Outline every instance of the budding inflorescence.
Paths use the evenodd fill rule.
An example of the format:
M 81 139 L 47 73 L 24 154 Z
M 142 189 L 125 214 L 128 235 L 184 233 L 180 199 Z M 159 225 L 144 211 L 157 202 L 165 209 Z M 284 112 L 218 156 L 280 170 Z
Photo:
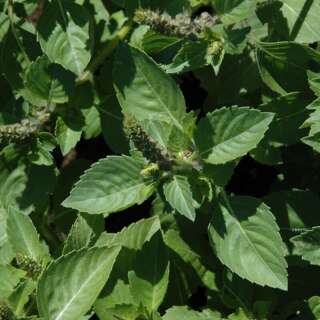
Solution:
M 203 12 L 201 15 L 194 19 L 191 18 L 189 14 L 185 13 L 177 14 L 174 18 L 166 13 L 162 13 L 148 9 L 136 9 L 134 20 L 138 23 L 150 26 L 154 30 L 162 34 L 180 37 L 188 37 L 195 36 L 199 34 L 209 28 L 213 27 L 217 20 L 217 18 L 211 15 L 207 12 Z
M 37 129 L 37 125 L 33 123 L 29 120 L 25 119 L 18 123 L 7 125 L 0 126 L 0 144 L 7 144 L 11 143 L 24 142 L 34 135 Z
M 27 276 L 33 279 L 37 279 L 41 273 L 42 272 L 42 268 L 41 265 L 30 257 L 25 255 L 19 254 L 18 254 L 16 258 L 16 261 L 19 268 L 27 272 Z
M 16 319 L 16 318 L 13 312 L 9 306 L 5 301 L 0 301 L 0 320 L 12 320 Z
M 124 129 L 127 136 L 133 143 L 136 149 L 142 152 L 145 158 L 149 160 L 150 162 L 158 164 L 161 169 L 165 169 L 166 167 L 170 166 L 170 161 L 168 157 L 167 151 L 159 147 L 157 143 L 151 138 L 148 135 L 132 116 L 126 116 L 124 120 Z

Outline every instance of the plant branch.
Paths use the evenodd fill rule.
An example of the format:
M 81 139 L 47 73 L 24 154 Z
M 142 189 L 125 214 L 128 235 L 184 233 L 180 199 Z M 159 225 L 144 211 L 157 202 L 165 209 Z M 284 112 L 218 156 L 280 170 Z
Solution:
M 92 76 L 96 70 L 100 67 L 107 57 L 109 57 L 113 52 L 116 48 L 120 41 L 124 40 L 130 31 L 132 26 L 132 22 L 129 22 L 120 29 L 116 36 L 103 47 L 97 55 L 92 61 L 89 65 L 86 71 L 78 78 L 77 83 L 78 85 L 88 81 L 92 78 Z

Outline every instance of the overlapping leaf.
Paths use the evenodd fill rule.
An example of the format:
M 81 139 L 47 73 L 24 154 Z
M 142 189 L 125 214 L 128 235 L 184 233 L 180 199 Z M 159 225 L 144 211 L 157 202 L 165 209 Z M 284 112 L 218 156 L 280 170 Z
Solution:
M 273 117 L 273 113 L 263 113 L 256 110 L 245 107 L 233 107 L 229 108 L 222 108 L 206 115 L 199 123 L 195 138 L 200 155 L 206 161 L 212 164 L 223 164 L 229 161 L 234 160 L 244 155 L 256 146 L 264 136 Z
M 41 316 L 49 320 L 77 320 L 89 310 L 101 291 L 109 276 L 116 258 L 119 253 L 119 247 L 112 248 L 100 248 L 84 249 L 80 251 L 76 251 L 60 258 L 49 265 L 48 269 L 43 273 L 39 281 L 37 292 L 37 300 L 39 312 Z
M 84 174 L 71 192 L 70 196 L 63 202 L 64 206 L 88 213 L 93 214 L 102 214 L 107 215 L 113 212 L 119 211 L 135 204 L 141 203 L 149 197 L 153 191 L 153 186 L 152 182 L 146 182 L 140 173 L 143 168 L 143 164 L 133 158 L 125 156 L 111 156 L 99 161 L 94 165 Z
M 241 277 L 260 285 L 265 285 L 283 290 L 287 290 L 287 276 L 284 246 L 279 233 L 279 228 L 276 223 L 274 217 L 267 206 L 257 199 L 248 197 L 234 197 L 232 198 L 226 198 L 224 203 L 220 203 L 216 209 L 209 227 L 209 236 L 218 257 L 226 266 Z

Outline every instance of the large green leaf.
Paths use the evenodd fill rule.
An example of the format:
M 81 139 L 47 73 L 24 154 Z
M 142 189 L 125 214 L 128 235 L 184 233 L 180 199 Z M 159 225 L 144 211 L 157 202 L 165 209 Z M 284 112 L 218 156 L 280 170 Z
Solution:
M 311 264 L 320 266 L 320 227 L 314 227 L 312 229 L 302 233 L 299 235 L 292 238 L 291 240 L 294 245 L 293 254 L 301 255 L 303 259 L 309 261 Z
M 153 191 L 153 184 L 145 181 L 140 173 L 143 168 L 143 164 L 133 158 L 126 156 L 110 156 L 96 163 L 88 170 L 84 174 L 72 190 L 70 195 L 63 203 L 64 206 L 88 213 L 93 214 L 103 214 L 107 215 L 111 213 L 125 209 L 135 204 L 140 204 L 150 196 Z
M 318 14 L 320 11 L 320 4 L 319 0 L 282 0 L 283 6 L 282 4 L 281 10 L 287 22 L 288 27 L 289 31 L 289 39 L 296 42 L 303 43 L 309 43 L 318 42 L 320 39 L 320 32 L 318 26 L 319 22 L 319 18 Z
M 137 255 L 135 259 L 133 270 L 128 273 L 131 294 L 136 304 L 145 306 L 149 313 L 156 311 L 161 304 L 165 296 L 167 289 L 169 278 L 169 259 L 167 250 L 162 238 L 161 232 L 157 232 L 148 243 L 147 241 L 142 249 Z
M 48 255 L 48 251 L 46 246 L 40 242 L 38 234 L 36 229 L 31 219 L 27 216 L 26 216 L 17 209 L 9 206 L 8 212 L 7 229 L 8 234 L 8 238 L 15 253 L 25 255 L 35 260 L 36 261 L 40 261 Z
M 206 115 L 199 123 L 195 138 L 200 155 L 204 160 L 212 164 L 223 164 L 229 161 L 234 160 L 244 155 L 257 146 L 267 130 L 273 118 L 273 113 L 265 113 L 246 107 L 233 107 L 229 108 L 222 108 Z
M 170 133 L 174 130 L 184 136 L 184 119 L 186 115 L 185 104 L 184 98 L 178 86 L 170 76 L 165 73 L 154 61 L 141 51 L 135 48 L 123 44 L 118 51 L 113 72 L 114 83 L 120 105 L 125 113 L 133 115 L 145 128 L 152 136 L 156 140 L 161 144 L 165 146 L 167 145 Z
M 73 72 L 79 76 L 89 63 L 91 56 L 91 51 L 93 44 L 91 30 L 91 19 L 85 8 L 69 0 L 53 0 L 46 9 L 37 24 L 38 38 L 42 49 L 52 62 L 61 64 L 64 68 Z
M 119 246 L 110 248 L 100 248 L 84 249 L 80 251 L 76 251 L 62 257 L 50 264 L 48 268 L 42 275 L 39 281 L 37 292 L 37 302 L 40 315 L 46 319 L 51 320 L 74 320 L 78 319 L 88 311 L 98 296 L 109 276 L 120 250 Z
M 176 209 L 179 213 L 183 215 L 192 221 L 195 221 L 196 213 L 195 209 L 198 205 L 194 199 L 192 193 L 190 184 L 187 177 L 175 175 L 171 180 L 167 181 L 164 185 L 164 192 L 166 199 L 174 209 Z
M 209 227 L 209 236 L 215 251 L 219 259 L 233 272 L 237 274 L 241 277 L 255 283 L 281 289 L 286 291 L 288 285 L 284 247 L 275 219 L 267 206 L 259 200 L 251 197 L 233 197 L 231 198 L 226 198 L 218 204 Z

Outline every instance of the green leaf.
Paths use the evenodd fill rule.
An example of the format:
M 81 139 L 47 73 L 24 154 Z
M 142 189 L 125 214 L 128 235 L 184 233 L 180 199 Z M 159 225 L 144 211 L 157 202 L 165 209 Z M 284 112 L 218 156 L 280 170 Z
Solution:
M 221 319 L 221 315 L 217 312 L 212 311 L 208 309 L 206 309 L 201 312 L 196 311 L 188 309 L 188 307 L 183 306 L 179 306 L 179 307 L 175 306 L 166 311 L 165 315 L 161 318 L 164 320 L 195 320 L 217 320 Z
M 209 51 L 210 43 L 206 41 L 198 41 L 194 42 L 188 42 L 184 45 L 182 47 L 174 57 L 172 62 L 168 65 L 163 66 L 164 70 L 168 73 L 179 73 L 191 71 L 195 69 L 198 69 L 205 66 L 210 64 L 213 59 L 213 55 L 211 55 Z
M 148 219 L 142 219 L 135 223 L 130 224 L 129 226 L 122 229 L 121 232 L 114 234 L 103 233 L 99 238 L 95 245 L 100 247 L 101 246 L 121 246 L 129 249 L 136 250 L 142 250 L 144 243 L 150 241 L 154 234 L 161 229 L 159 218 L 156 216 Z
M 257 49 L 257 57 L 260 74 L 263 80 L 270 89 L 282 95 L 292 92 L 306 90 L 308 86 L 307 79 L 307 69 L 311 63 L 320 63 L 320 56 L 318 52 L 307 46 L 291 42 L 274 42 L 270 43 L 264 42 L 259 42 Z
M 133 271 L 130 271 L 128 275 L 129 279 L 130 289 L 133 298 L 136 304 L 145 306 L 149 313 L 156 311 L 161 304 L 165 296 L 169 280 L 169 270 L 170 268 L 168 254 L 166 247 L 163 242 L 161 232 L 157 232 L 148 243 L 147 241 L 141 251 L 138 253 L 135 259 Z
M 320 266 L 320 227 L 314 227 L 312 229 L 302 233 L 299 235 L 292 238 L 291 241 L 294 245 L 293 253 L 302 256 L 303 259 L 309 262 L 314 265 Z
M 268 128 L 273 118 L 273 113 L 265 113 L 246 107 L 233 107 L 229 108 L 222 108 L 207 114 L 204 118 L 200 120 L 195 136 L 195 140 L 201 157 L 210 164 L 223 164 L 229 161 L 234 160 L 244 155 L 251 150 L 256 147 L 263 137 Z
M 72 226 L 67 239 L 64 244 L 63 253 L 64 255 L 72 251 L 77 250 L 88 247 L 100 236 L 104 229 L 104 220 L 102 216 L 93 215 L 79 214 L 76 220 Z
M 209 227 L 209 236 L 215 251 L 219 259 L 233 272 L 245 279 L 263 286 L 266 285 L 275 288 L 286 290 L 288 285 L 284 247 L 275 219 L 267 206 L 258 199 L 247 197 L 234 197 L 230 198 L 225 198 L 224 202 L 218 204 Z
M 219 15 L 221 15 L 222 22 L 226 24 L 230 24 L 238 22 L 250 16 L 251 13 L 254 12 L 256 6 L 257 0 L 213 0 L 214 7 Z
M 7 298 L 13 293 L 15 288 L 18 284 L 25 274 L 24 271 L 15 268 L 9 265 L 7 266 L 1 266 L 0 264 L 0 279 L 1 283 L 0 290 L 0 299 L 2 300 Z
M 177 231 L 171 229 L 165 233 L 164 240 L 167 246 L 177 255 L 181 258 L 187 268 L 191 267 L 199 278 L 200 278 L 202 283 L 207 287 L 212 290 L 216 290 L 215 276 L 213 272 L 206 266 L 202 260 L 201 256 L 192 249 L 183 239 Z M 190 274 L 189 269 L 187 269 L 187 275 L 188 277 Z M 175 265 L 179 264 L 175 260 Z M 183 291 L 182 294 L 186 294 Z
M 304 143 L 309 146 L 313 148 L 315 151 L 320 153 L 320 132 L 318 132 L 314 134 L 306 137 L 304 137 L 301 139 L 303 143 Z
M 176 209 L 179 213 L 192 221 L 195 221 L 196 213 L 195 209 L 198 205 L 194 199 L 192 193 L 190 184 L 187 177 L 175 175 L 172 179 L 166 182 L 163 187 L 164 188 L 164 192 L 166 199 L 174 209 Z
M 283 6 L 282 4 L 281 11 L 286 20 L 289 31 L 289 40 L 294 41 L 300 43 L 309 43 L 318 42 L 320 39 L 320 32 L 318 28 L 318 24 L 319 22 L 317 13 L 320 12 L 320 2 L 316 0 L 316 1 L 287 0 L 282 0 Z
M 71 253 L 62 257 L 50 264 L 46 271 L 42 275 L 39 281 L 37 292 L 37 300 L 39 312 L 41 316 L 49 320 L 71 320 L 78 319 L 88 311 L 98 296 L 109 276 L 120 250 L 118 246 L 111 248 L 99 248 L 85 249 Z
M 123 45 L 118 51 L 114 65 L 113 76 L 118 99 L 124 113 L 132 115 L 138 120 L 147 132 L 158 127 L 160 128 L 154 132 L 152 137 L 161 144 L 166 146 L 168 142 L 168 137 L 174 129 L 184 136 L 184 119 L 186 115 L 186 110 L 184 98 L 178 86 L 154 61 L 141 51 L 132 47 Z
M 24 79 L 25 90 L 23 94 L 26 99 L 33 104 L 41 107 L 47 105 L 54 103 L 62 104 L 68 102 L 68 95 L 70 95 L 74 81 L 72 73 L 68 72 L 58 65 L 51 64 L 46 56 L 41 56 L 29 66 Z
M 8 211 L 7 230 L 8 234 L 8 238 L 12 246 L 15 253 L 25 255 L 31 258 L 36 261 L 40 261 L 44 259 L 49 255 L 47 247 L 42 243 L 40 242 L 38 234 L 36 229 L 31 219 L 15 208 L 9 207 Z
M 26 279 L 26 280 L 22 282 L 15 288 L 14 292 L 10 295 L 9 299 L 10 305 L 13 309 L 14 313 L 19 316 L 23 315 L 24 312 L 24 308 L 28 302 L 30 298 L 30 297 L 35 290 L 36 288 L 36 283 L 31 279 Z
M 62 154 L 65 155 L 73 148 L 74 148 L 79 141 L 80 141 L 82 133 L 82 129 L 73 129 L 68 126 L 61 117 L 58 117 L 57 122 L 56 120 L 55 134 L 59 143 Z
M 80 76 L 88 64 L 91 58 L 91 52 L 93 44 L 93 39 L 91 27 L 91 18 L 84 7 L 76 4 L 72 1 L 68 0 L 53 0 L 46 9 L 39 20 L 37 25 L 38 37 L 42 49 L 52 62 L 60 64 L 66 69 L 71 71 Z
M 305 98 L 303 94 L 299 92 L 294 92 L 289 94 L 278 97 L 264 104 L 259 106 L 259 109 L 264 112 L 271 112 L 275 114 L 274 121 L 270 125 L 268 132 L 266 134 L 267 141 L 270 141 L 288 145 L 298 143 L 301 138 L 307 134 L 306 129 L 301 128 L 302 125 L 307 118 L 310 111 L 305 108 L 309 104 L 309 100 Z
M 313 296 L 308 300 L 308 304 L 311 311 L 316 318 L 319 318 L 320 316 L 320 297 L 318 296 Z
M 309 85 L 311 90 L 315 93 L 315 95 L 319 97 L 320 95 L 320 74 L 318 73 L 313 72 L 309 70 L 310 71 L 307 71 Z
M 96 163 L 88 170 L 84 174 L 72 190 L 70 195 L 63 203 L 64 207 L 72 208 L 82 212 L 93 214 L 102 214 L 107 215 L 114 212 L 123 210 L 135 204 L 139 204 L 146 200 L 152 193 L 154 188 L 152 182 L 148 182 L 144 180 L 140 173 L 143 168 L 143 164 L 133 158 L 125 156 L 110 156 Z

